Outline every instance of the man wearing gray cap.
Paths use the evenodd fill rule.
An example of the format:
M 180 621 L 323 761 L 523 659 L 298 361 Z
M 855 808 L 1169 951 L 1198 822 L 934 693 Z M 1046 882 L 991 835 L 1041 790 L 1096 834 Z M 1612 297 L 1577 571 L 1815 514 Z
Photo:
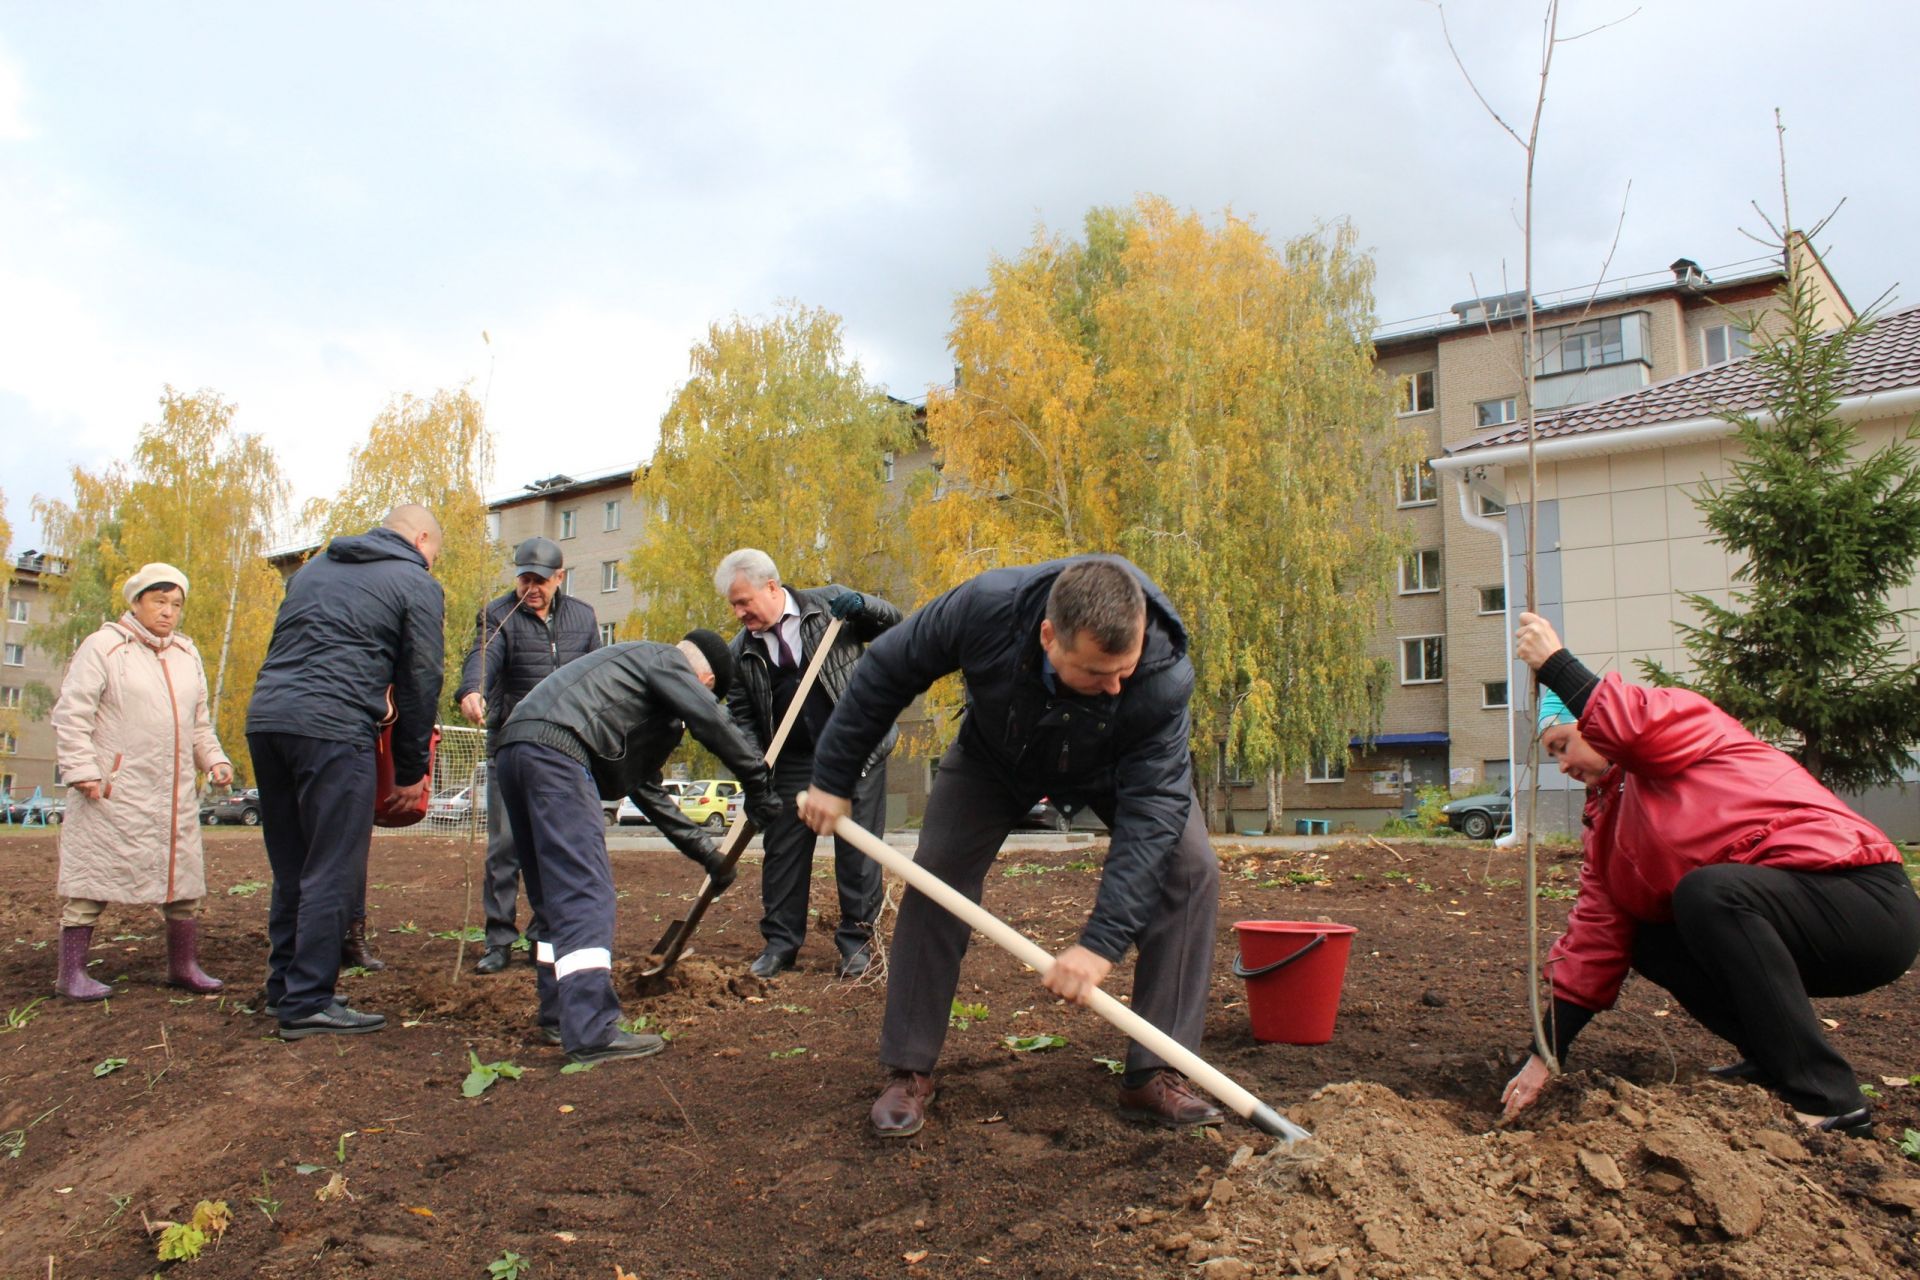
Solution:
M 551 672 L 601 647 L 598 624 L 592 605 L 562 592 L 566 576 L 562 551 L 554 541 L 537 535 L 520 543 L 514 552 L 514 588 L 486 604 L 477 614 L 474 642 L 464 661 L 458 695 L 459 708 L 471 723 L 487 725 L 490 774 L 499 731 L 520 701 Z M 476 973 L 493 974 L 506 968 L 511 947 L 518 936 L 517 902 L 521 863 L 498 788 L 491 776 L 486 791 L 488 838 L 484 891 L 486 946 L 475 966 Z

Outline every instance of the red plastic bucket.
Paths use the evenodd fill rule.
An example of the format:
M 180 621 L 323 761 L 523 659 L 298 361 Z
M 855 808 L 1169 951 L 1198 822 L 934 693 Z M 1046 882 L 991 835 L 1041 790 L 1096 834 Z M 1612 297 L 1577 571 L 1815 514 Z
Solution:
M 1340 924 L 1281 921 L 1244 921 L 1235 924 L 1240 950 L 1234 969 L 1235 975 L 1246 980 L 1249 1011 L 1254 1039 L 1261 1042 L 1306 1045 L 1327 1043 L 1332 1035 L 1355 927 Z

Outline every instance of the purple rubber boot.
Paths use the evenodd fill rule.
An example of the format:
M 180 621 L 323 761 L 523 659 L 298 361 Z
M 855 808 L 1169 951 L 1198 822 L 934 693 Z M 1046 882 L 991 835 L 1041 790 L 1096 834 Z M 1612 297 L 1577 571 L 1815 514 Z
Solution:
M 197 920 L 189 918 L 167 920 L 168 954 L 168 984 L 202 994 L 216 993 L 223 989 L 223 982 L 202 972 L 197 962 Z
M 66 926 L 61 929 L 58 974 L 55 990 L 64 997 L 79 1001 L 94 1001 L 103 999 L 111 995 L 111 988 L 93 979 L 86 971 L 87 956 L 90 949 L 93 930 L 92 926 Z

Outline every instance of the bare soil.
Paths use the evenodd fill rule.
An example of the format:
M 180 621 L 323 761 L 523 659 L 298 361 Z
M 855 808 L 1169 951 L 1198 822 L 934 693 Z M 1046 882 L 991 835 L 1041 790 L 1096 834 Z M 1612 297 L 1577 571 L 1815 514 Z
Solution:
M 760 984 L 744 974 L 759 945 L 754 867 L 708 916 L 692 954 L 658 990 L 640 991 L 632 968 L 697 888 L 697 871 L 675 854 L 619 850 L 621 984 L 630 1011 L 673 1037 L 663 1055 L 562 1075 L 560 1052 L 534 1040 L 532 969 L 453 980 L 454 959 L 467 869 L 481 854 L 464 842 L 409 837 L 376 843 L 372 916 L 388 971 L 343 980 L 352 1002 L 393 1020 L 381 1035 L 282 1043 L 250 1005 L 263 972 L 267 891 L 229 892 L 268 879 L 256 832 L 210 832 L 204 966 L 230 983 L 223 999 L 168 990 L 157 913 L 111 912 L 96 935 L 94 974 L 116 986 L 105 1005 L 47 1000 L 0 1034 L 0 1277 L 136 1277 L 157 1271 L 149 1222 L 187 1219 L 199 1199 L 225 1199 L 234 1225 L 196 1260 L 167 1268 L 198 1277 L 480 1277 L 508 1250 L 526 1259 L 528 1277 L 972 1276 L 1689 1277 L 1896 1276 L 1920 1273 L 1920 1168 L 1894 1148 L 1905 1128 L 1920 1128 L 1920 1088 L 1883 1082 L 1920 1072 L 1914 979 L 1857 1000 L 1821 1002 L 1837 1044 L 1879 1093 L 1880 1136 L 1870 1141 L 1806 1136 L 1767 1093 L 1702 1077 L 1727 1051 L 1644 982 L 1583 1036 L 1570 1074 L 1520 1129 L 1495 1128 L 1497 1095 L 1524 1041 L 1524 917 L 1518 856 L 1460 844 L 1349 845 L 1311 854 L 1221 846 L 1227 885 L 1205 1053 L 1317 1136 L 1289 1150 L 1239 1124 L 1201 1133 L 1140 1129 L 1116 1117 L 1106 1059 L 1123 1046 L 1093 1015 L 1056 1004 L 1017 963 L 982 942 L 970 954 L 960 997 L 987 1013 L 950 1037 L 932 1120 L 917 1139 L 883 1144 L 865 1133 L 883 988 L 833 977 L 827 863 L 814 879 L 821 920 L 797 971 Z M 1329 919 L 1359 926 L 1334 1041 L 1310 1048 L 1255 1044 L 1231 961 L 1234 919 Z M 1072 939 L 1093 894 L 1100 843 L 1013 846 L 989 886 L 987 905 L 1051 948 Z M 0 1012 L 52 993 L 54 840 L 36 836 L 0 840 L 18 895 L 0 908 Z M 473 1099 L 461 1095 L 470 1055 L 526 1069 Z M 1006 1036 L 1065 1035 L 1066 1048 L 1015 1054 Z M 1577 855 L 1567 852 L 1546 883 L 1570 887 Z M 1549 938 L 1568 904 L 1542 902 Z M 319 1197 L 338 1172 L 346 1195 Z

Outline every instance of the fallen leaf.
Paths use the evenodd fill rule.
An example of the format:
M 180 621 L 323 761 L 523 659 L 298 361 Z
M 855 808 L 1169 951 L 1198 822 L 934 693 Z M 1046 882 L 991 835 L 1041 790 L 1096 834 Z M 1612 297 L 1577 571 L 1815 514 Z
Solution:
M 614 1264 L 615 1270 L 615 1280 L 639 1280 L 638 1276 L 625 1270 L 618 1263 Z
M 577 1242 L 577 1235 L 569 1231 L 558 1231 L 551 1234 L 555 1239 L 565 1243 L 571 1244 Z
M 903 1254 L 903 1258 L 910 1266 L 919 1264 L 929 1256 L 929 1250 L 915 1250 Z
M 54 1188 L 56 1194 L 66 1195 L 72 1192 L 74 1188 L 71 1186 Z
M 570 1104 L 563 1104 L 558 1108 L 559 1114 L 570 1114 L 575 1111 L 575 1107 Z
M 382 1133 L 387 1130 L 383 1127 L 371 1127 L 359 1132 L 366 1134 Z
M 409 1206 L 407 1211 L 418 1216 L 432 1219 L 435 1215 L 431 1209 L 425 1206 Z
M 1914 1082 L 1908 1077 L 1881 1076 L 1881 1082 L 1888 1087 L 1906 1087 Z
M 332 1175 L 328 1183 L 316 1192 L 317 1201 L 327 1202 L 344 1198 L 350 1200 L 355 1198 L 347 1188 L 347 1178 L 336 1170 Z
M 1005 1118 L 1003 1114 L 999 1113 L 995 1113 L 979 1121 L 982 1124 L 993 1124 L 1003 1122 Z
M 1653 1016 L 1662 1018 L 1670 1016 L 1670 1010 L 1665 1008 L 1654 1011 Z
M 1827 1029 L 1837 1029 L 1840 1024 L 1837 1020 L 1823 1017 L 1819 1020 Z

